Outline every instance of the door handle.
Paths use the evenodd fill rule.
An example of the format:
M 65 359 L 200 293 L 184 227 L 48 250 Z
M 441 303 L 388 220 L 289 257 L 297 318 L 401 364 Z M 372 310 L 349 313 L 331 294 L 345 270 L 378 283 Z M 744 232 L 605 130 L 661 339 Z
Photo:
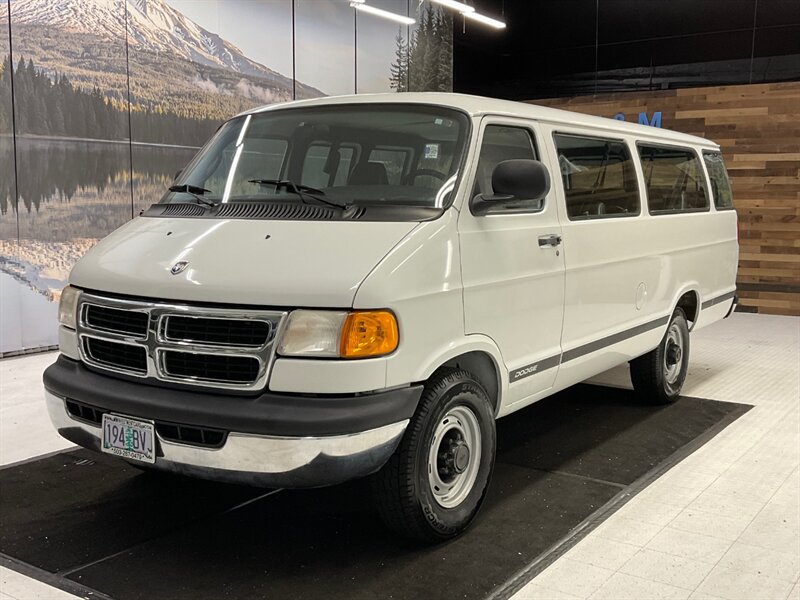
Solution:
M 561 244 L 562 240 L 561 236 L 557 234 L 553 234 L 549 235 L 541 236 L 538 239 L 539 246 L 542 247 L 550 246 L 551 247 L 555 247 Z

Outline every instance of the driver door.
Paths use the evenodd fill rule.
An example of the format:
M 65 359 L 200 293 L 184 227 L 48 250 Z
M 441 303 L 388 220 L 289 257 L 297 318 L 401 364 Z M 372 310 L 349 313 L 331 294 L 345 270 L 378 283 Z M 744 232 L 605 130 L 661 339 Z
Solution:
M 517 199 L 499 204 L 487 214 L 474 215 L 467 201 L 460 212 L 459 225 L 466 334 L 487 334 L 499 347 L 506 367 L 509 386 L 503 409 L 510 404 L 535 400 L 553 386 L 560 362 L 561 348 L 560 344 L 564 304 L 565 265 L 555 195 L 552 189 L 544 199 Z M 492 194 L 491 173 L 499 162 L 512 159 L 536 159 L 548 163 L 541 153 L 544 144 L 538 143 L 536 125 L 514 119 L 485 117 L 481 123 L 479 159 L 473 173 L 472 197 L 479 193 Z M 550 169 L 552 181 L 558 174 Z

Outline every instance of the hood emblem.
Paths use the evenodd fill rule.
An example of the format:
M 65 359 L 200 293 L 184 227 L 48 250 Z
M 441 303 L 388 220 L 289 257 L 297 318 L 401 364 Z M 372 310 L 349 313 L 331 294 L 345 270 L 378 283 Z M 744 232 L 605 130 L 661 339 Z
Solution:
M 185 270 L 189 263 L 188 261 L 177 261 L 172 267 L 170 271 L 172 275 L 177 275 Z

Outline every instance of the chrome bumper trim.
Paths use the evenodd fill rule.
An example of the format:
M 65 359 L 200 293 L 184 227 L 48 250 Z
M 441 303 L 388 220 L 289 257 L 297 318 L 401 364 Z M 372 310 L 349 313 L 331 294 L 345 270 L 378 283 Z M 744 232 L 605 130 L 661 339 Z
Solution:
M 380 469 L 397 447 L 409 421 L 404 420 L 371 430 L 344 435 L 317 437 L 277 437 L 230 432 L 223 447 L 211 449 L 172 442 L 158 437 L 158 452 L 154 468 L 214 480 L 272 487 L 317 487 L 339 483 L 370 474 Z M 60 435 L 76 444 L 99 452 L 101 443 L 101 427 L 74 418 L 67 412 L 64 399 L 45 390 L 45 397 L 49 416 Z

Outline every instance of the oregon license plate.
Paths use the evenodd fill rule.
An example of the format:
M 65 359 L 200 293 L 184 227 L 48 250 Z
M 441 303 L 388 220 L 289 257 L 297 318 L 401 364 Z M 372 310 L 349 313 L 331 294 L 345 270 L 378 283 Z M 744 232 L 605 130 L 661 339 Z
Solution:
M 132 459 L 149 463 L 155 463 L 155 432 L 153 423 L 105 413 L 102 419 L 102 451 L 111 454 L 128 459 Z

